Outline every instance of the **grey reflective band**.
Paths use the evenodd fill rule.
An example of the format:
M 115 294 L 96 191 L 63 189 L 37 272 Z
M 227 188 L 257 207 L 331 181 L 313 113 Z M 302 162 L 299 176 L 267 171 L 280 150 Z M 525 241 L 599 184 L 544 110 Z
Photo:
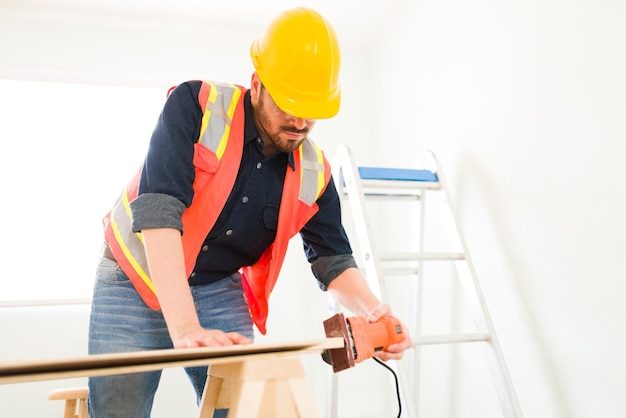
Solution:
M 212 102 L 209 97 L 206 105 L 205 114 L 209 111 L 209 122 L 199 141 L 204 146 L 210 150 L 216 152 L 225 133 L 227 127 L 230 127 L 232 121 L 227 112 L 230 108 L 235 87 L 231 85 L 222 83 L 210 85 L 215 88 L 217 95 L 215 102 Z
M 318 198 L 318 193 L 325 185 L 319 183 L 324 181 L 323 175 L 320 180 L 320 173 L 324 173 L 324 168 L 323 159 L 320 164 L 318 157 L 319 158 L 318 148 L 310 139 L 306 138 L 301 145 L 301 159 L 302 177 L 299 195 L 299 199 L 309 206 L 312 206 Z

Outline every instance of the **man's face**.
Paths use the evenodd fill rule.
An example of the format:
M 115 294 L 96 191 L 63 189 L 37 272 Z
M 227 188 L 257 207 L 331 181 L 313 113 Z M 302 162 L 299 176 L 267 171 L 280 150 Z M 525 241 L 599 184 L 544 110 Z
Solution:
M 275 103 L 265 88 L 261 85 L 257 106 L 259 127 L 265 133 L 267 138 L 273 145 L 278 150 L 284 152 L 291 152 L 297 149 L 304 140 L 315 125 L 315 120 L 294 117 L 282 111 Z

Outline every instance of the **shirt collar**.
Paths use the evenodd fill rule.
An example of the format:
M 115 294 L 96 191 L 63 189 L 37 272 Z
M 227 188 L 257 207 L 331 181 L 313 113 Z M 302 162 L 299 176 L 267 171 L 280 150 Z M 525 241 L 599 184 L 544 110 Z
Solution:
M 252 141 L 256 141 L 260 136 L 257 128 L 254 122 L 252 117 L 251 96 L 250 90 L 247 90 L 244 99 L 244 112 L 245 116 L 244 135 L 244 144 L 248 144 Z M 287 159 L 288 163 L 293 170 L 295 170 L 295 165 L 293 152 L 289 152 L 287 155 Z

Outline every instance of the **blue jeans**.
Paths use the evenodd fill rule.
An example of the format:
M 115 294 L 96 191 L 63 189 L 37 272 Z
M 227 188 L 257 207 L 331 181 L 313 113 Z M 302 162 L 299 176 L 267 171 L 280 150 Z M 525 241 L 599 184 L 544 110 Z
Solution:
M 166 349 L 174 348 L 162 313 L 147 307 L 117 263 L 101 257 L 96 274 L 89 330 L 89 354 L 97 354 Z M 94 377 L 89 378 L 89 413 L 91 418 L 149 418 L 161 374 L 161 370 L 130 374 Z M 237 273 L 211 284 L 191 287 L 200 322 L 206 329 L 219 329 L 226 332 L 234 331 L 253 339 L 253 326 L 241 285 L 241 276 Z M 206 380 L 208 367 L 184 368 L 196 392 L 197 402 L 201 400 Z M 215 412 L 214 418 L 226 416 L 227 410 L 220 410 Z

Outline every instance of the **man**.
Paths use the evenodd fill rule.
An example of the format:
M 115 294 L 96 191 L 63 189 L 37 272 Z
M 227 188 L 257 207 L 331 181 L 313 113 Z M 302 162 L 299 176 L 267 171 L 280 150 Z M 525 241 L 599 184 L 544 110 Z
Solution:
M 89 354 L 159 349 L 248 344 L 253 341 L 253 322 L 264 335 L 268 309 L 268 298 L 280 270 L 289 239 L 299 232 L 303 239 L 305 252 L 321 288 L 330 292 L 345 308 L 374 322 L 392 310 L 373 295 L 356 266 L 341 220 L 339 198 L 330 174 L 330 167 L 321 150 L 307 137 L 318 119 L 333 117 L 339 110 L 340 99 L 338 42 L 332 26 L 316 12 L 302 7 L 284 12 L 272 21 L 250 49 L 254 68 L 250 89 L 223 83 L 188 81 L 176 87 L 170 94 L 154 130 L 144 163 L 104 220 L 105 243 L 95 282 L 89 337 Z M 89 408 L 91 418 L 120 417 L 149 417 L 160 376 L 159 371 L 116 376 L 95 377 L 89 379 Z M 200 400 L 207 375 L 206 366 L 186 369 Z M 405 328 L 406 340 L 376 355 L 384 360 L 400 358 L 411 343 Z

